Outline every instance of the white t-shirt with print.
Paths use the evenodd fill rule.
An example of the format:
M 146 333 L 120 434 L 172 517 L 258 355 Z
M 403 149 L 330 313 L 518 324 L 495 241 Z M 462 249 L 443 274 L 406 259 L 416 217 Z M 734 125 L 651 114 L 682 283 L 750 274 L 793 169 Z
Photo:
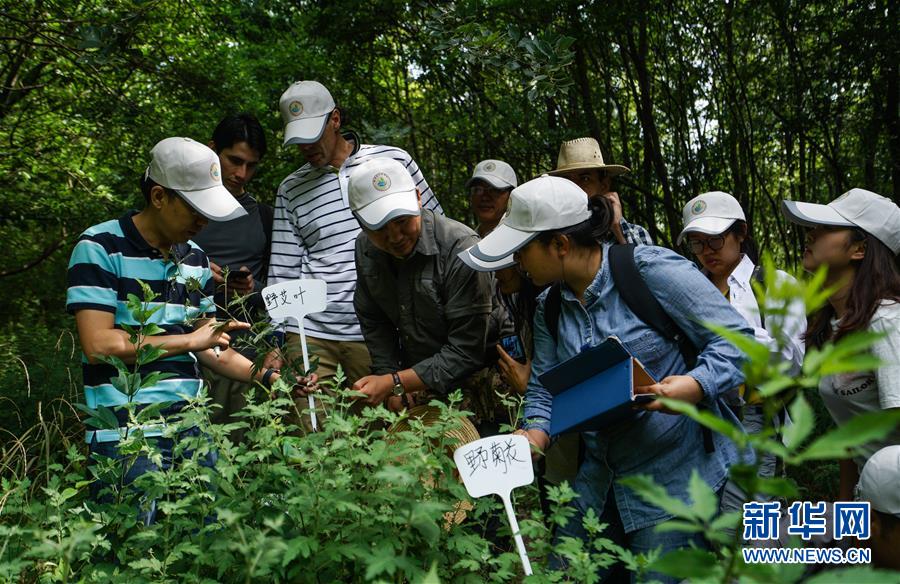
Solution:
M 860 414 L 893 408 L 900 408 L 900 303 L 885 302 L 875 311 L 868 330 L 887 334 L 872 346 L 871 352 L 884 363 L 877 371 L 840 374 L 825 377 L 820 381 L 819 389 L 822 399 L 835 422 L 839 425 Z M 861 468 L 871 454 L 886 446 L 900 444 L 900 428 L 897 428 L 882 441 L 865 445 L 865 456 L 853 458 Z

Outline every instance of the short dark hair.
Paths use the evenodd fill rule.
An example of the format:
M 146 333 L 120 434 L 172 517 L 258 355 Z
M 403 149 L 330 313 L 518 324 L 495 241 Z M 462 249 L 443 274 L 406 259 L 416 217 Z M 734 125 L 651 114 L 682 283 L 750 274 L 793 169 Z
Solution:
M 259 121 L 253 114 L 243 112 L 226 116 L 218 124 L 212 134 L 212 140 L 217 154 L 226 148 L 230 148 L 236 143 L 245 142 L 263 158 L 267 150 L 267 146 L 263 129 Z
M 144 198 L 145 204 L 149 205 L 150 201 L 150 192 L 154 186 L 162 186 L 157 183 L 145 172 L 141 174 L 140 184 L 140 188 Z M 162 187 L 169 197 L 176 196 L 177 193 L 173 190 L 165 187 Z
M 724 234 L 733 233 L 738 237 L 743 237 L 740 246 L 740 251 L 747 256 L 755 265 L 759 265 L 759 252 L 757 244 L 753 238 L 749 226 L 746 221 L 740 220 L 736 220 L 726 231 Z

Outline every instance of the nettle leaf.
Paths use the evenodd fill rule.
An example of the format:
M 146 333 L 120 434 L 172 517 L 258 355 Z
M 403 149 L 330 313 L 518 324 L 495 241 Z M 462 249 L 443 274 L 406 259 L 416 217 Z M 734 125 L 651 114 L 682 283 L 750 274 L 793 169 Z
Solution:
M 166 333 L 164 329 L 158 325 L 154 323 L 150 323 L 141 328 L 141 334 L 145 336 L 153 336 L 162 334 Z
M 136 361 L 141 365 L 153 362 L 163 357 L 167 352 L 164 348 L 148 344 L 144 344 L 137 350 Z
M 795 399 L 789 408 L 790 417 L 793 423 L 786 426 L 782 429 L 783 440 L 784 444 L 789 450 L 798 448 L 809 435 L 813 432 L 815 425 L 815 415 L 811 407 L 803 394 L 799 394 Z
M 900 410 L 884 410 L 877 412 L 870 412 L 856 416 L 826 434 L 815 441 L 801 454 L 791 459 L 791 464 L 798 464 L 805 461 L 812 460 L 843 459 L 851 456 L 858 447 L 870 442 L 881 440 L 887 436 L 900 422 Z
M 82 421 L 87 426 L 98 429 L 104 429 L 103 423 L 99 416 L 97 410 L 90 408 L 86 404 L 76 403 L 74 405 L 76 409 L 83 412 L 89 416 Z
M 109 407 L 101 405 L 97 409 L 97 415 L 101 421 L 102 425 L 101 428 L 106 429 L 119 429 L 119 423 L 113 411 Z
M 716 555 L 711 552 L 697 549 L 681 549 L 666 554 L 650 564 L 650 570 L 660 572 L 677 578 L 694 580 L 701 579 L 709 579 L 718 575 L 721 570 Z
M 152 372 L 143 379 L 140 384 L 141 389 L 148 387 L 153 386 L 166 379 L 176 377 L 176 374 L 170 373 Z
M 746 441 L 746 436 L 742 430 L 725 420 L 708 411 L 698 409 L 695 405 L 689 403 L 681 400 L 660 397 L 658 399 L 669 409 L 688 416 L 702 425 L 739 443 Z
M 757 489 L 760 493 L 785 498 L 792 498 L 798 496 L 798 490 L 795 484 L 791 479 L 783 478 L 759 478 L 757 484 Z
M 722 337 L 747 355 L 751 363 L 759 363 L 766 364 L 769 360 L 769 350 L 768 346 L 758 341 L 753 337 L 720 325 L 716 323 L 706 322 L 704 326 L 718 335 Z
M 796 381 L 791 376 L 785 375 L 781 375 L 768 380 L 756 385 L 756 388 L 762 397 L 769 397 L 777 395 L 797 385 Z
M 647 502 L 654 505 L 679 518 L 693 520 L 697 518 L 697 514 L 682 501 L 669 495 L 663 486 L 658 484 L 648 475 L 632 475 L 618 480 L 621 484 L 633 490 L 640 497 Z
M 110 365 L 114 367 L 119 371 L 129 371 L 130 369 L 124 362 L 123 360 L 118 357 L 111 355 L 106 355 L 96 354 L 92 356 L 98 361 Z
M 114 378 L 110 378 L 110 382 L 116 390 L 124 394 L 129 394 L 133 375 L 125 370 L 119 370 L 119 375 Z
M 138 423 L 145 423 L 150 420 L 156 419 L 161 417 L 161 411 L 166 408 L 171 406 L 174 402 L 168 401 L 170 402 L 158 402 L 149 404 L 138 411 L 135 417 Z
M 719 502 L 717 496 L 710 487 L 700 476 L 697 470 L 693 469 L 689 482 L 688 489 L 688 493 L 692 501 L 694 511 L 699 519 L 705 522 L 711 520 L 718 510 L 719 506 Z

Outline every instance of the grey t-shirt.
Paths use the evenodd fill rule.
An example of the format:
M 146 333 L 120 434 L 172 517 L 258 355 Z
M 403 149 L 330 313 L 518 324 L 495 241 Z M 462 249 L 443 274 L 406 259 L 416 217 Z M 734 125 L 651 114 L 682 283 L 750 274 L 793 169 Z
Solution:
M 247 210 L 247 215 L 225 222 L 210 221 L 192 240 L 206 253 L 210 260 L 221 267 L 236 271 L 243 265 L 250 269 L 254 279 L 254 292 L 246 303 L 247 311 L 232 308 L 226 311 L 227 303 L 223 290 L 217 290 L 215 297 L 217 316 L 221 321 L 227 315 L 243 321 L 255 322 L 256 313 L 266 310 L 260 293 L 265 284 L 266 275 L 265 270 L 269 252 L 267 248 L 267 236 L 260 210 L 262 205 L 246 192 L 236 200 Z M 246 356 L 252 356 L 252 352 L 240 350 Z
M 892 302 L 884 302 L 875 312 L 869 326 L 868 331 L 883 333 L 887 335 L 872 346 L 871 353 L 885 363 L 875 371 L 837 374 L 825 377 L 820 381 L 819 392 L 829 412 L 837 424 L 845 423 L 855 416 L 863 413 L 895 408 L 900 408 L 900 303 Z M 866 456 L 854 458 L 861 470 L 869 456 L 885 446 L 900 444 L 900 428 L 897 428 L 882 441 L 865 445 Z

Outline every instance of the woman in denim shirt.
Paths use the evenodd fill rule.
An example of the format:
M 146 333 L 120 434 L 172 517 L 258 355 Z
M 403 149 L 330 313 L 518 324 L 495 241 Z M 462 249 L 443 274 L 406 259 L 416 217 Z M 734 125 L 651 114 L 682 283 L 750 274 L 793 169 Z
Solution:
M 602 200 L 590 202 L 573 183 L 544 175 L 512 191 L 509 211 L 497 229 L 466 252 L 482 262 L 493 262 L 512 254 L 536 285 L 562 282 L 557 344 L 544 322 L 545 292 L 540 298 L 534 321 L 535 351 L 526 396 L 524 433 L 540 452 L 548 446 L 552 402 L 550 393 L 540 384 L 539 375 L 614 334 L 659 382 L 638 391 L 689 401 L 737 423 L 730 410 L 720 404 L 719 396 L 743 382 L 742 354 L 732 345 L 703 326 L 702 322 L 713 322 L 751 335 L 748 325 L 692 263 L 670 250 L 653 246 L 635 247 L 635 265 L 659 302 L 699 350 L 695 367 L 689 371 L 675 343 L 660 335 L 632 312 L 613 284 L 607 260 L 610 245 L 598 243 L 609 230 L 612 212 Z M 726 483 L 729 466 L 739 459 L 735 445 L 723 436 L 714 435 L 711 453 L 704 448 L 701 426 L 689 418 L 666 411 L 659 402 L 650 402 L 631 419 L 599 432 L 585 432 L 586 456 L 573 487 L 580 496 L 572 504 L 577 512 L 558 535 L 588 539 L 581 520 L 589 507 L 609 526 L 604 535 L 636 553 L 661 548 L 663 552 L 703 542 L 699 536 L 679 532 L 657 533 L 654 527 L 672 517 L 666 511 L 644 501 L 616 480 L 635 474 L 649 475 L 671 495 L 690 505 L 687 482 L 694 471 L 717 492 Z

